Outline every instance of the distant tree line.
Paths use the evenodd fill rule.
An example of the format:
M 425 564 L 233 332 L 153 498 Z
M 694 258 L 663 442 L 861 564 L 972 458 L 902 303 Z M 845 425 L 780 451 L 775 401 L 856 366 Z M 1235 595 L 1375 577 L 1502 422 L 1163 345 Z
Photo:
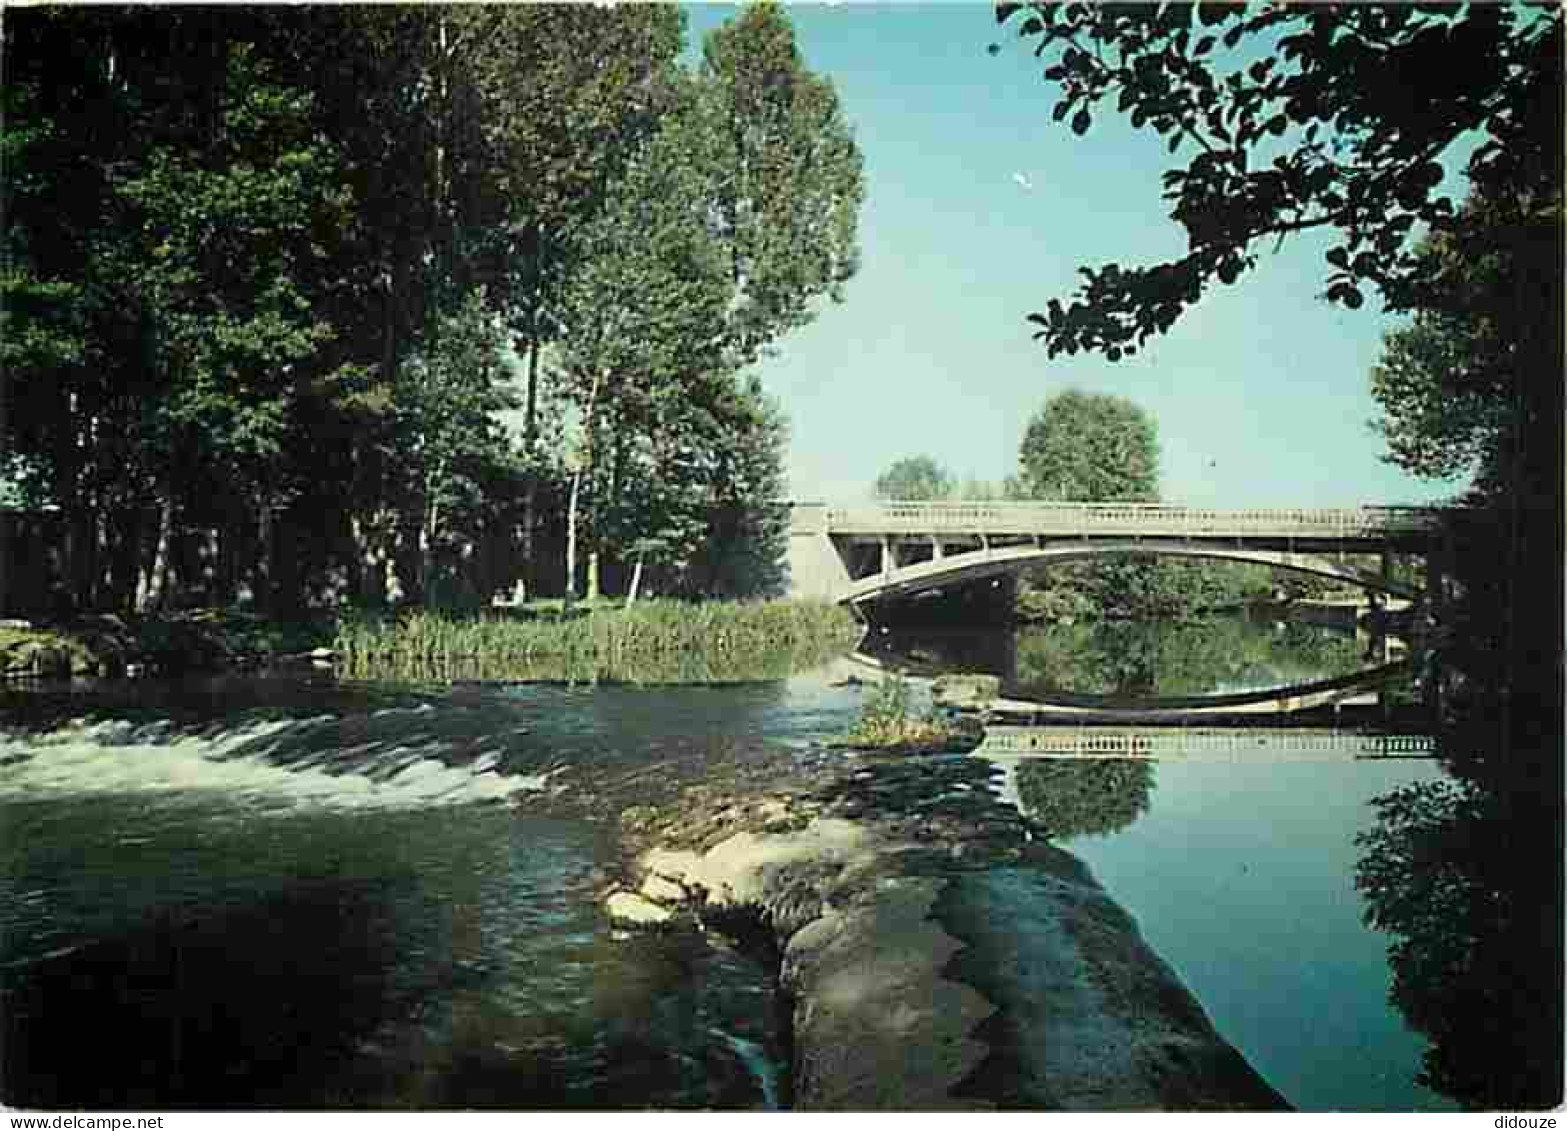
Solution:
M 32 8 L 7 13 L 3 50 L 3 258 L 0 262 L 0 556 L 12 571 L 43 571 L 55 609 L 147 610 L 248 597 L 267 610 L 330 601 L 472 603 L 521 581 L 535 594 L 642 582 L 671 593 L 737 595 L 777 587 L 784 418 L 747 369 L 855 273 L 861 161 L 830 83 L 807 70 L 779 8 L 754 5 L 708 37 L 698 66 L 683 65 L 684 15 L 671 5 Z
M 1071 502 L 1158 502 L 1159 448 L 1155 423 L 1143 409 L 1125 398 L 1068 388 L 1048 399 L 1030 419 L 1019 451 L 1017 472 L 997 486 L 970 479 L 961 483 L 929 455 L 899 459 L 878 480 L 874 491 L 883 499 L 942 499 Z M 1318 587 L 1311 581 L 1276 582 L 1268 567 L 1229 563 L 1196 563 L 1135 556 L 1033 568 L 1019 579 L 1015 611 L 1025 619 L 1051 621 L 1129 617 L 1177 618 L 1270 595 L 1278 583 L 1296 593 Z

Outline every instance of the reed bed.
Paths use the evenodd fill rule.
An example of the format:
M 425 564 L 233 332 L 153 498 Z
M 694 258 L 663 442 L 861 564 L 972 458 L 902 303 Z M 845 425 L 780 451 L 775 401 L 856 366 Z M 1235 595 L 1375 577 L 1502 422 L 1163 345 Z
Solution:
M 836 606 L 817 602 L 691 603 L 652 599 L 629 609 L 599 610 L 573 618 L 529 619 L 495 615 L 461 618 L 420 611 L 389 621 L 354 620 L 340 624 L 335 643 L 339 670 L 348 678 L 558 680 L 577 682 L 605 679 L 629 682 L 715 682 L 778 677 L 814 660 L 825 660 L 854 642 L 860 630 L 849 613 Z

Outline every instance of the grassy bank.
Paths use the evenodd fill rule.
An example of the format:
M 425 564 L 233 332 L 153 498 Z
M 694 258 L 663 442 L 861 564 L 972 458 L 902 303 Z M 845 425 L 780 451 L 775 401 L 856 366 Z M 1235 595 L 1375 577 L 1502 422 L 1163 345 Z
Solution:
M 830 657 L 856 641 L 860 630 L 848 611 L 827 603 L 783 601 L 747 603 L 691 603 L 652 599 L 628 609 L 602 609 L 574 617 L 492 614 L 463 618 L 419 611 L 393 619 L 352 619 L 339 623 L 334 645 L 339 673 L 354 679 L 608 679 L 632 682 L 708 682 L 776 678 L 796 667 Z
M 436 680 L 473 679 L 701 683 L 773 679 L 840 653 L 857 639 L 861 629 L 845 609 L 823 603 L 780 601 L 752 603 L 688 603 L 656 599 L 626 610 L 616 607 L 565 615 L 557 608 L 537 607 L 465 617 L 418 610 L 399 615 L 327 614 L 310 621 L 274 621 L 236 610 L 204 609 L 143 618 L 102 615 L 49 624 L 14 622 L 0 628 L 0 677 L 61 677 L 73 675 L 174 674 L 256 665 L 330 648 L 339 674 L 354 679 Z

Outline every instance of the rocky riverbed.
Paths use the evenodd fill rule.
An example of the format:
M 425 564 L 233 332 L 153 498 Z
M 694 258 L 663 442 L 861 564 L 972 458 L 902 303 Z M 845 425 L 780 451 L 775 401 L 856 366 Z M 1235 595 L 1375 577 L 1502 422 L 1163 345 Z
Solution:
M 1281 1110 L 1286 1103 L 1214 1029 L 1198 1003 L 1078 860 L 1048 843 L 988 789 L 989 764 L 960 755 L 891 758 L 841 753 L 805 759 L 784 771 L 740 759 L 683 785 L 675 772 L 662 798 L 623 812 L 624 873 L 605 892 L 606 914 L 627 929 L 710 929 L 749 939 L 777 956 L 783 988 L 793 998 L 794 1106 L 814 1110 Z

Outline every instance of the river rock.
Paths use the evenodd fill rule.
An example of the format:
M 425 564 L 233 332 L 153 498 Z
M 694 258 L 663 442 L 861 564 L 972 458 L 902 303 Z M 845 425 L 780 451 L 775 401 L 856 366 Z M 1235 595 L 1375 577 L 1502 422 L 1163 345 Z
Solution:
M 704 892 L 706 905 L 718 910 L 772 910 L 767 906 L 797 887 L 821 888 L 828 878 L 836 879 L 855 863 L 868 861 L 869 834 L 859 823 L 837 818 L 816 818 L 798 831 L 780 834 L 739 831 L 704 852 L 655 849 L 644 858 L 645 870 L 678 880 L 686 889 Z
M 625 891 L 618 891 L 610 895 L 606 903 L 606 910 L 612 922 L 618 926 L 636 929 L 652 929 L 666 926 L 673 918 L 673 912 L 637 893 Z
M 960 1094 L 959 1085 L 979 1069 L 989 1049 L 974 1033 L 995 1008 L 978 991 L 947 975 L 948 964 L 962 945 L 931 918 L 931 910 L 945 882 L 931 877 L 888 876 L 862 888 L 841 908 L 831 909 L 794 934 L 785 950 L 782 980 L 796 1000 L 794 1031 L 796 1050 L 795 1103 L 802 1110 L 839 1111 L 983 1110 L 991 1105 Z
M 640 888 L 640 894 L 645 898 L 655 903 L 666 904 L 683 902 L 689 897 L 686 889 L 675 881 L 655 873 L 650 873 L 643 881 Z
M 962 673 L 942 676 L 933 682 L 931 689 L 933 700 L 937 705 L 959 708 L 980 708 L 999 697 L 1002 683 L 997 676 L 980 673 Z

